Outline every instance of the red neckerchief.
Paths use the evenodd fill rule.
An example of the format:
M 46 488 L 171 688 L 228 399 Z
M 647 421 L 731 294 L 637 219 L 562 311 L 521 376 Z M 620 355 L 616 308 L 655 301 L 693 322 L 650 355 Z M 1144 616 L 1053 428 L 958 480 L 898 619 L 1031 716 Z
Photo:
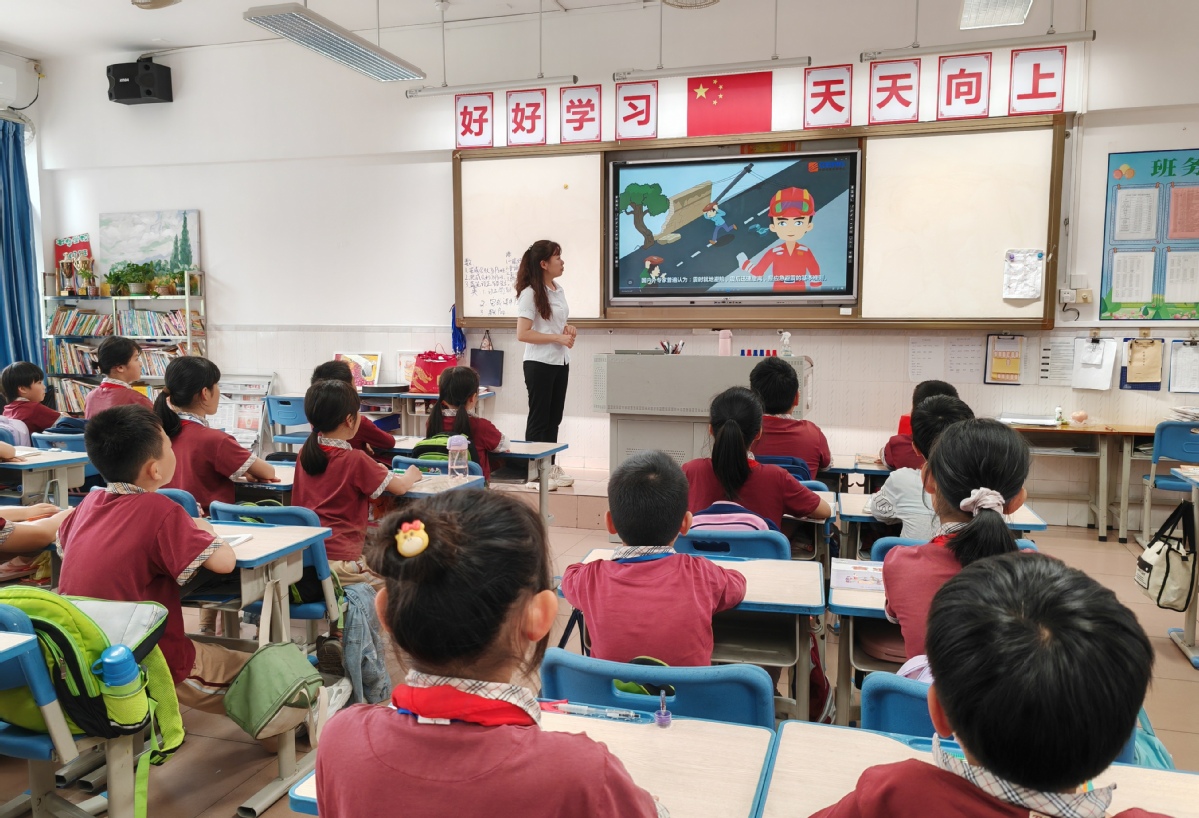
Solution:
M 950 540 L 954 535 L 950 534 L 943 534 L 935 537 L 929 544 L 932 545 L 937 545 L 943 547 L 947 547 Z
M 747 459 L 750 471 L 760 468 L 763 465 L 755 459 Z
M 329 446 L 322 444 L 318 444 L 320 449 L 326 453 L 329 454 L 344 452 L 345 450 L 339 447 Z
M 102 382 L 99 388 L 104 389 L 124 389 L 129 387 L 122 386 L 118 384 L 110 383 L 106 382 Z
M 457 720 L 487 726 L 513 725 L 532 726 L 537 723 L 530 714 L 517 705 L 460 691 L 450 686 L 438 686 L 426 688 L 417 688 L 402 684 L 393 689 L 391 702 L 397 709 L 424 718 Z

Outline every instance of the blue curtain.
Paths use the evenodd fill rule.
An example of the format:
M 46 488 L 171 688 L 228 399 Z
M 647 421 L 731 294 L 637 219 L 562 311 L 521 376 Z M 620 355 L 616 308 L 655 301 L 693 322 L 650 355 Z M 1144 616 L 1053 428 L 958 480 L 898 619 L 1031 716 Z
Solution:
M 40 347 L 39 292 L 38 288 L 32 210 L 25 164 L 24 125 L 0 119 L 0 367 L 21 360 L 37 362 L 41 360 Z

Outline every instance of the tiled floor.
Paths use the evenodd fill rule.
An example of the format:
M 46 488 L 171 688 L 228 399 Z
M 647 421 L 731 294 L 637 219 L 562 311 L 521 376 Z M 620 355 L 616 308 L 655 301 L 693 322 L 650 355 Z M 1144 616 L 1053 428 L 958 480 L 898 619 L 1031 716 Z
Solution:
M 1056 527 L 1036 537 L 1038 548 L 1088 572 L 1117 593 L 1137 614 L 1152 639 L 1157 653 L 1153 683 L 1145 705 L 1159 736 L 1167 746 L 1180 769 L 1199 771 L 1199 674 L 1165 636 L 1166 628 L 1180 626 L 1181 614 L 1156 609 L 1132 582 L 1136 546 L 1096 542 L 1092 531 Z M 244 799 L 267 783 L 274 775 L 274 758 L 224 717 L 189 711 L 183 715 L 189 738 L 174 759 L 151 773 L 149 815 L 173 818 L 229 818 Z M 590 549 L 611 547 L 605 531 L 556 527 L 551 529 L 555 574 L 560 574 L 566 566 L 581 559 Z M 0 762 L 0 803 L 26 787 L 24 765 L 8 759 Z M 558 620 L 550 642 L 555 645 L 570 609 L 561 602 Z M 265 814 L 271 818 L 294 815 L 283 800 Z M 831 636 L 828 648 L 830 670 L 835 667 L 836 638 Z M 83 793 L 73 789 L 63 792 L 74 801 L 83 800 Z M 388 664 L 396 680 L 403 672 L 394 660 Z

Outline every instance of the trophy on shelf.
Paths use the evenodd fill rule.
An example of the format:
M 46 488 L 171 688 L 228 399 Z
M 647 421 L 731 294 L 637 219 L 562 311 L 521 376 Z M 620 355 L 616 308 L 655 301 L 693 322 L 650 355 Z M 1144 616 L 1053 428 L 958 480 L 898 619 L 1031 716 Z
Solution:
M 78 288 L 76 276 L 76 267 L 75 260 L 64 258 L 58 262 L 57 287 L 59 296 L 76 296 L 78 293 Z

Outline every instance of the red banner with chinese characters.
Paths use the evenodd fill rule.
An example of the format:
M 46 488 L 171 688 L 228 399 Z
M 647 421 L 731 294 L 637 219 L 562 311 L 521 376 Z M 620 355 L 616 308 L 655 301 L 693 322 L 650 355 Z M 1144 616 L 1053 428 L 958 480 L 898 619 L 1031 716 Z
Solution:
M 687 82 L 688 106 L 688 136 L 698 136 L 769 132 L 772 126 L 772 71 L 720 76 L 689 78 Z

